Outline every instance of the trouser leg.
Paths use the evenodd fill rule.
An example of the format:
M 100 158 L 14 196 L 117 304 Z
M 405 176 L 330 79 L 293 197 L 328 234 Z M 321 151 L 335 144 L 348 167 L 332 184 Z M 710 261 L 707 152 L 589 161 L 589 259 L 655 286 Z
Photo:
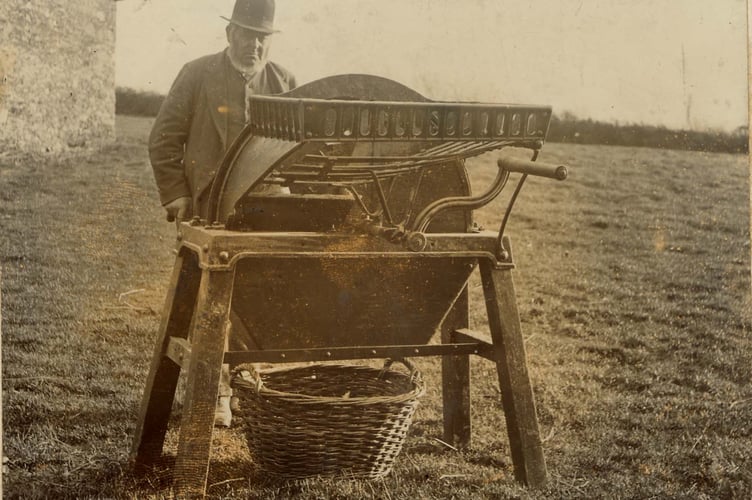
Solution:
M 230 364 L 223 364 L 220 376 L 219 389 L 218 397 L 232 396 L 231 381 Z M 229 333 L 225 339 L 225 344 L 224 349 L 227 353 L 229 346 L 230 341 L 229 339 L 233 334 L 233 330 L 231 326 Z
M 220 376 L 219 389 L 218 397 L 232 396 L 232 390 L 230 382 L 231 382 L 230 365 L 228 364 L 223 364 Z

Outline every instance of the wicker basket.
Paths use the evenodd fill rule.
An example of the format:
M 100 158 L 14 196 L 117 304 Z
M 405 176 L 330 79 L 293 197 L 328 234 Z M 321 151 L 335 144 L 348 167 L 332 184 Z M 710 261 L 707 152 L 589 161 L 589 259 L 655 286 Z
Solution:
M 409 361 L 401 361 L 411 372 L 406 374 L 390 369 L 392 362 L 388 359 L 383 369 L 349 365 L 315 365 L 258 373 L 246 365 L 236 369 L 233 383 L 240 407 L 236 414 L 243 420 L 249 446 L 255 461 L 263 471 L 288 478 L 302 478 L 320 475 L 325 476 L 343 475 L 360 478 L 377 478 L 387 475 L 400 451 L 420 397 L 426 391 L 421 375 Z

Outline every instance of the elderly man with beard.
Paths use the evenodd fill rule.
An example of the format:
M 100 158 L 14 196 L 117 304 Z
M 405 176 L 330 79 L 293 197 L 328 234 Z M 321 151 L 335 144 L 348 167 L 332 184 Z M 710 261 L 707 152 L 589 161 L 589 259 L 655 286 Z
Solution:
M 237 0 L 233 12 L 226 29 L 229 46 L 222 52 L 200 58 L 186 64 L 179 73 L 158 114 L 149 139 L 149 152 L 161 201 L 166 211 L 168 221 L 187 219 L 194 215 L 205 216 L 208 189 L 214 177 L 218 163 L 229 146 L 247 123 L 246 98 L 249 94 L 274 94 L 288 91 L 296 86 L 294 76 L 281 66 L 269 60 L 271 37 L 276 31 L 273 27 L 275 0 Z
M 225 29 L 229 46 L 222 52 L 202 57 L 186 64 L 179 73 L 160 109 L 149 138 L 149 153 L 160 197 L 168 221 L 182 221 L 196 215 L 206 218 L 208 193 L 218 165 L 229 146 L 248 122 L 247 97 L 253 94 L 274 94 L 288 91 L 296 86 L 294 76 L 279 65 L 269 60 L 269 49 L 272 35 L 277 32 L 273 25 L 275 6 L 274 0 L 237 0 L 231 18 L 221 17 L 230 22 Z M 215 424 L 229 427 L 231 418 L 230 406 L 229 367 L 225 364 L 222 375 Z

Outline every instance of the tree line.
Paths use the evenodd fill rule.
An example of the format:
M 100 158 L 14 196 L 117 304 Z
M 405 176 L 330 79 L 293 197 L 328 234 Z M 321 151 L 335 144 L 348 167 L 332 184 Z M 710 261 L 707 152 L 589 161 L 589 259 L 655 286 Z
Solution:
M 669 129 L 662 126 L 611 123 L 578 118 L 571 113 L 565 112 L 560 116 L 553 114 L 546 141 L 565 143 L 632 146 L 714 152 L 734 153 L 739 154 L 748 152 L 748 127 L 744 126 L 737 128 L 734 132 L 683 130 Z M 152 117 L 156 115 L 164 99 L 163 95 L 126 88 L 116 88 L 116 114 Z
M 699 131 L 695 130 L 679 130 L 658 126 L 639 124 L 627 124 L 611 123 L 578 118 L 572 114 L 564 112 L 561 116 L 553 115 L 546 140 L 553 142 L 631 146 L 731 153 L 748 153 L 748 126 L 741 126 L 732 132 L 712 130 Z

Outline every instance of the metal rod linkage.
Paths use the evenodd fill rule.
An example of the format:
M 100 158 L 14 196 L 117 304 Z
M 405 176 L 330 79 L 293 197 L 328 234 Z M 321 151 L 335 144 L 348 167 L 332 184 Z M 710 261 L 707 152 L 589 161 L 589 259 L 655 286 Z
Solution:
M 506 184 L 509 177 L 509 172 L 499 168 L 497 175 L 489 189 L 484 193 L 475 197 L 449 197 L 437 200 L 424 208 L 416 218 L 415 222 L 411 224 L 410 231 L 419 232 L 425 232 L 432 219 L 440 212 L 449 209 L 455 208 L 476 209 L 481 207 L 493 200 L 499 194 Z

